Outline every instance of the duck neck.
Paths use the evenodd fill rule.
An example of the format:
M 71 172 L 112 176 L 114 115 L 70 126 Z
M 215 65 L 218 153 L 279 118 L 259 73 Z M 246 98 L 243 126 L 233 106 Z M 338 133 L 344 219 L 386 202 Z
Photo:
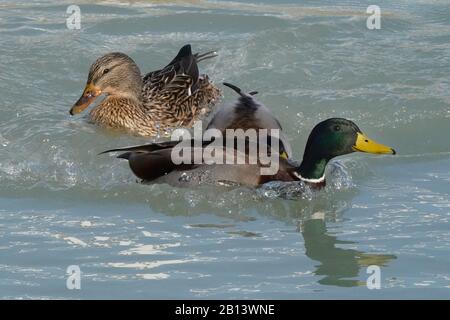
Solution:
M 139 77 L 139 79 L 136 79 L 128 84 L 126 89 L 119 93 L 115 95 L 116 98 L 120 98 L 132 100 L 139 103 L 139 105 L 142 104 L 143 99 L 142 90 L 142 81 Z
M 131 100 L 141 106 L 143 99 L 142 89 L 143 91 L 143 83 L 141 75 L 139 69 L 136 64 L 129 67 L 129 72 L 121 75 L 120 79 L 117 79 L 116 84 L 113 88 L 110 88 L 106 91 L 110 98 L 115 99 L 124 99 Z
M 124 101 L 128 104 L 133 104 L 137 106 L 141 106 L 143 101 L 142 97 L 142 93 L 132 92 L 133 91 L 128 91 L 128 92 L 112 94 L 108 95 L 108 99 L 112 100 L 123 101 Z
M 305 156 L 300 166 L 296 169 L 296 174 L 299 179 L 309 184 L 314 185 L 321 185 L 319 186 L 325 185 L 325 169 L 329 159 L 321 157 L 309 157 Z

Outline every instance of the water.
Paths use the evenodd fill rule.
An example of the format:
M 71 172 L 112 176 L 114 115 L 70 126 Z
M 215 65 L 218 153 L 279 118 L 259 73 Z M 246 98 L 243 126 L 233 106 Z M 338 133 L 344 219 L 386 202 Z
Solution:
M 382 10 L 382 29 L 371 32 L 366 27 L 367 1 L 283 1 L 267 0 L 256 3 L 215 1 L 156 1 L 126 2 L 26 1 L 0 1 L 0 155 L 0 298 L 431 298 L 450 298 L 450 144 L 449 135 L 450 113 L 450 10 L 445 0 L 376 1 Z M 109 156 L 96 156 L 105 149 L 144 142 L 148 139 L 117 135 L 92 126 L 82 117 L 69 117 L 68 110 L 80 95 L 90 63 L 105 52 L 124 51 L 135 59 L 144 72 L 163 66 L 187 42 L 200 51 L 217 50 L 219 57 L 200 66 L 217 83 L 227 81 L 260 92 L 259 99 L 275 112 L 291 141 L 296 157 L 300 159 L 308 132 L 318 122 L 333 115 L 353 119 L 371 137 L 397 149 L 398 156 L 351 155 L 337 159 L 328 169 L 330 185 L 322 192 L 299 195 L 300 185 L 270 185 L 260 190 L 173 189 L 168 186 L 145 186 L 137 184 L 125 163 Z M 67 30 L 65 23 L 67 6 L 76 3 L 82 8 L 81 30 Z M 78 265 L 82 271 L 81 290 L 66 289 L 67 266 Z M 381 290 L 369 290 L 366 286 L 368 264 L 381 267 Z M 225 88 L 224 104 L 235 99 L 233 92 Z

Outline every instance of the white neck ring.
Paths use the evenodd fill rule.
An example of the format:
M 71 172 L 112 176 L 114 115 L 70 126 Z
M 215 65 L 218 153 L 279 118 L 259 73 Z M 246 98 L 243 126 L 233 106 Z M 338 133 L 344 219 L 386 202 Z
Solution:
M 294 175 L 300 179 L 301 181 L 309 183 L 321 183 L 325 181 L 325 174 L 321 177 L 317 179 L 315 179 L 305 178 L 300 175 L 300 173 L 296 172 L 294 172 Z

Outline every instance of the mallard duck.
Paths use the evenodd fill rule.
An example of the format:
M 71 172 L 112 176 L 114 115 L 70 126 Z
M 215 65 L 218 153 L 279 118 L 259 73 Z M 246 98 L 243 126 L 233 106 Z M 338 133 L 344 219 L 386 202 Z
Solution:
M 199 75 L 197 62 L 217 56 L 216 52 L 210 52 L 192 55 L 190 44 L 182 48 L 174 59 L 163 69 L 151 72 L 142 79 L 138 65 L 127 55 L 119 52 L 106 54 L 95 61 L 90 68 L 86 86 L 81 97 L 70 110 L 71 115 L 79 113 L 86 109 L 100 94 L 105 94 L 106 98 L 90 111 L 90 121 L 105 127 L 124 129 L 136 135 L 148 136 L 165 133 L 164 130 L 182 126 L 189 127 L 195 121 L 208 114 L 220 95 L 220 91 L 209 79 L 207 75 Z
M 123 152 L 117 157 L 128 160 L 132 172 L 144 182 L 159 183 L 166 183 L 176 186 L 193 186 L 201 183 L 230 184 L 236 184 L 255 187 L 271 181 L 302 181 L 313 188 L 320 188 L 325 186 L 325 169 L 329 161 L 335 157 L 355 152 L 364 152 L 376 154 L 396 154 L 394 149 L 378 143 L 366 137 L 354 122 L 341 118 L 331 118 L 317 124 L 310 133 L 306 145 L 302 163 L 296 162 L 283 152 L 282 146 L 276 159 L 278 163 L 278 170 L 274 174 L 266 175 L 261 174 L 263 165 L 259 162 L 255 164 L 206 164 L 211 159 L 207 159 L 203 152 L 203 163 L 199 164 L 182 163 L 178 164 L 172 161 L 172 152 L 180 141 L 170 141 L 125 148 L 108 150 L 102 153 L 115 152 Z M 234 119 L 232 115 L 226 116 L 220 110 L 210 122 L 219 129 L 229 119 Z M 203 151 L 212 143 L 208 141 L 198 141 L 190 140 L 187 145 L 198 146 L 194 151 Z M 238 110 L 244 106 L 243 101 L 250 102 L 251 94 L 241 95 L 236 107 L 227 110 Z M 258 129 L 262 123 L 255 118 L 250 118 L 243 126 L 247 128 L 250 122 Z M 234 155 L 240 151 L 222 146 L 222 153 Z M 251 110 L 255 103 L 248 103 L 247 105 Z M 283 146 L 283 141 L 281 140 L 279 145 Z M 228 122 L 233 124 L 235 120 Z M 259 144 L 264 143 L 258 140 Z
M 267 107 L 258 101 L 257 101 L 254 96 L 259 93 L 256 91 L 252 91 L 248 93 L 243 92 L 239 87 L 229 83 L 222 83 L 236 92 L 239 96 L 238 100 L 233 104 L 223 106 L 217 110 L 207 127 L 207 129 L 217 129 L 221 131 L 224 136 L 226 136 L 226 129 L 231 129 L 235 130 L 240 129 L 244 130 L 253 129 L 259 130 L 262 129 L 266 129 L 270 130 L 275 129 L 279 131 L 280 150 L 280 154 L 286 157 L 292 156 L 292 151 L 291 146 L 283 132 L 281 124 L 278 120 Z M 270 141 L 266 141 L 268 144 Z

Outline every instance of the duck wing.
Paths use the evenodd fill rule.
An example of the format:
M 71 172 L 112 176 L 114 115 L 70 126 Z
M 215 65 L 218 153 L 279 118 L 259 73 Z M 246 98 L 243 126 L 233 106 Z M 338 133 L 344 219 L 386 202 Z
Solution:
M 200 53 L 192 54 L 191 45 L 188 44 L 182 47 L 174 59 L 167 65 L 163 69 L 150 72 L 143 78 L 145 95 L 150 95 L 165 89 L 169 90 L 176 90 L 185 91 L 185 96 L 191 96 L 199 87 L 199 76 L 198 62 L 218 56 L 216 52 L 212 51 L 201 54 Z
M 117 157 L 128 160 L 132 172 L 146 183 L 169 174 L 175 171 L 182 172 L 190 172 L 195 169 L 200 169 L 196 172 L 206 171 L 212 168 L 213 176 L 215 171 L 220 172 L 224 170 L 235 170 L 229 173 L 230 176 L 239 176 L 241 171 L 247 168 L 259 167 L 261 165 L 251 161 L 258 161 L 259 158 L 251 158 L 248 152 L 252 147 L 254 151 L 266 149 L 266 152 L 270 152 L 270 146 L 258 141 L 240 140 L 236 138 L 233 147 L 229 148 L 227 144 L 226 140 L 212 141 L 200 141 L 192 139 L 188 140 L 183 140 L 183 147 L 191 146 L 190 155 L 190 159 L 195 159 L 201 154 L 200 163 L 178 163 L 174 162 L 173 155 L 174 151 L 178 154 L 179 150 L 173 150 L 181 141 L 169 141 L 122 148 L 111 149 L 101 153 L 121 152 Z M 239 166 L 230 166 L 225 164 L 230 159 L 234 159 L 233 163 L 243 164 Z M 215 151 L 211 153 L 212 149 L 207 150 L 207 147 L 213 147 Z M 218 149 L 220 151 L 219 155 L 215 156 Z M 257 177 L 252 177 L 256 182 Z M 259 157 L 259 154 L 253 156 Z M 222 168 L 224 165 L 227 169 Z M 241 149 L 243 145 L 245 149 Z
M 213 128 L 222 131 L 224 134 L 226 129 L 241 129 L 245 130 L 252 129 L 278 129 L 280 134 L 279 138 L 281 143 L 280 147 L 280 151 L 285 151 L 289 157 L 292 156 L 292 149 L 287 139 L 282 130 L 282 126 L 278 120 L 266 106 L 258 102 L 254 96 L 259 92 L 255 91 L 248 93 L 243 92 L 239 87 L 229 83 L 224 83 L 224 85 L 234 90 L 239 96 L 238 100 L 233 105 L 224 106 L 219 109 L 211 120 L 207 127 L 207 129 Z
M 172 148 L 180 142 L 178 141 L 165 141 L 163 142 L 162 142 L 147 144 L 135 146 L 131 146 L 127 147 L 111 149 L 99 153 L 99 155 L 115 152 L 131 152 L 148 153 L 159 150 L 165 149 Z
M 193 169 L 196 165 L 183 164 L 179 165 L 175 164 L 172 160 L 172 151 L 174 147 L 180 143 L 180 141 L 166 141 L 164 142 L 154 143 L 142 145 L 111 149 L 102 152 L 99 154 L 103 154 L 115 152 L 120 152 L 117 158 L 125 159 L 128 160 L 130 167 L 134 174 L 139 178 L 145 181 L 151 181 L 157 178 L 165 175 L 176 169 L 188 170 Z M 190 144 L 194 145 L 195 141 L 191 139 Z
M 175 164 L 172 160 L 172 147 L 145 153 L 132 151 L 123 153 L 117 157 L 128 160 L 130 168 L 136 176 L 146 182 L 149 182 L 165 175 L 166 175 L 175 170 L 192 170 L 198 165 L 194 164 Z

